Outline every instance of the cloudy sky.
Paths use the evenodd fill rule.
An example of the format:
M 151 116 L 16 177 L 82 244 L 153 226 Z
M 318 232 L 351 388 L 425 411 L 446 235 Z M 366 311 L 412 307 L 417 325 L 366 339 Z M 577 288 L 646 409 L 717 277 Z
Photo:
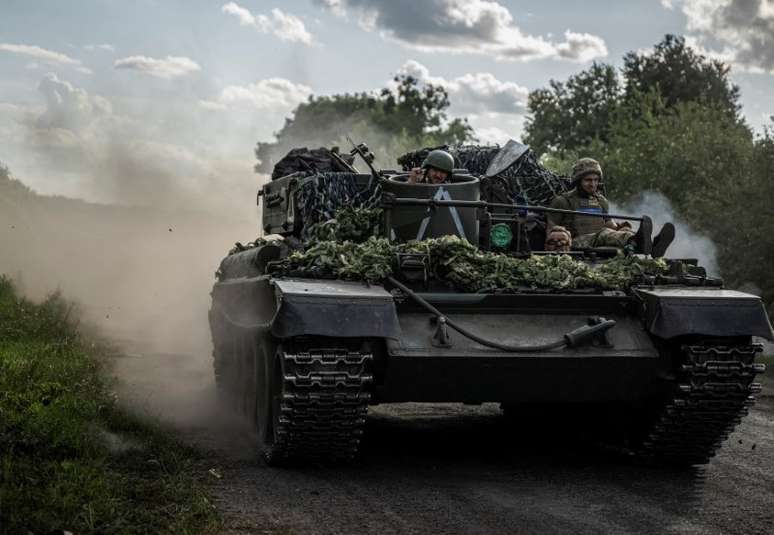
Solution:
M 774 113 L 774 0 L 656 0 L 561 2 L 557 0 L 239 0 L 231 2 L 207 0 L 1 0 L 0 17 L 0 160 L 18 177 L 40 191 L 110 202 L 188 204 L 205 195 L 227 205 L 236 194 L 253 195 L 257 178 L 252 172 L 254 142 L 270 140 L 291 110 L 311 94 L 368 91 L 384 87 L 394 74 L 405 71 L 448 88 L 452 102 L 451 115 L 468 117 L 482 141 L 501 141 L 521 135 L 527 92 L 586 68 L 594 59 L 619 65 L 625 51 L 646 50 L 668 33 L 685 34 L 696 48 L 733 64 L 733 80 L 741 86 L 743 111 L 749 123 L 759 130 Z M 230 191 L 219 200 L 216 191 Z

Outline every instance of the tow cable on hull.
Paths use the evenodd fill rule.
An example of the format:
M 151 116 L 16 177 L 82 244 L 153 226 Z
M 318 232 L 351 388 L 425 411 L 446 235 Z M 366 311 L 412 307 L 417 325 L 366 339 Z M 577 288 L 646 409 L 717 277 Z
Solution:
M 444 331 L 447 325 L 462 335 L 482 345 L 508 352 L 533 352 L 548 351 L 565 347 L 577 347 L 594 339 L 600 339 L 607 343 L 605 335 L 607 331 L 616 325 L 615 320 L 598 317 L 590 318 L 590 324 L 582 326 L 570 332 L 563 335 L 561 339 L 549 343 L 537 345 L 509 345 L 486 339 L 477 335 L 458 325 L 427 301 L 412 290 L 391 276 L 387 276 L 387 281 L 400 290 L 422 307 L 435 316 L 438 325 L 434 340 L 436 344 L 442 347 L 450 347 L 449 335 Z

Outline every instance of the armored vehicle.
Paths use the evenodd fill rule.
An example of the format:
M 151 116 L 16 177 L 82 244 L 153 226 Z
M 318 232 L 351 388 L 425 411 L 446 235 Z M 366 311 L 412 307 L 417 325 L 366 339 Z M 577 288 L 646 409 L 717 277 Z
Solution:
M 530 221 L 541 217 L 546 208 L 481 199 L 491 175 L 456 168 L 450 181 L 440 184 L 410 184 L 405 172 L 385 171 L 360 174 L 348 172 L 294 173 L 268 182 L 259 193 L 265 237 L 245 246 L 238 244 L 220 264 L 210 312 L 216 381 L 221 397 L 245 415 L 257 427 L 263 458 L 270 464 L 309 459 L 326 461 L 351 459 L 357 454 L 370 404 L 418 402 L 499 402 L 507 411 L 541 404 L 614 407 L 626 429 L 630 448 L 645 459 L 685 465 L 707 463 L 749 408 L 760 386 L 753 380 L 765 368 L 754 361 L 760 349 L 752 337 L 772 338 L 771 325 L 759 297 L 727 289 L 691 259 L 651 259 L 602 247 L 560 254 L 529 250 Z M 347 241 L 335 232 L 344 229 L 342 209 L 361 209 L 374 215 L 363 228 L 349 228 Z M 625 282 L 605 283 L 615 262 L 627 266 Z M 504 169 L 495 149 L 488 160 Z M 510 157 L 517 166 L 524 153 Z

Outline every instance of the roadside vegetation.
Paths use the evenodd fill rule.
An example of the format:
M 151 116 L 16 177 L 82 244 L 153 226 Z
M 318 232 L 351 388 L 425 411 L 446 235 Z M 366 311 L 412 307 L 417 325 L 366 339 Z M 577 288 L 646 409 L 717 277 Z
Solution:
M 206 533 L 218 531 L 218 519 L 213 506 L 207 498 L 202 473 L 207 473 L 194 451 L 173 441 L 164 431 L 127 413 L 118 406 L 112 394 L 99 355 L 103 347 L 79 334 L 71 305 L 56 293 L 37 305 L 18 296 L 10 280 L 0 275 L 0 533 L 47 533 L 63 530 L 78 533 Z

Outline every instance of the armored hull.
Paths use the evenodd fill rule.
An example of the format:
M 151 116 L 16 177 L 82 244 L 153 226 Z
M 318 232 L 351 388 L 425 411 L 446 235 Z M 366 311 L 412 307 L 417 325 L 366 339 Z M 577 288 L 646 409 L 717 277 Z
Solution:
M 211 313 L 219 387 L 230 394 L 262 432 L 266 454 L 271 462 L 300 458 L 349 458 L 355 455 L 369 404 L 387 402 L 499 402 L 508 408 L 526 404 L 601 404 L 626 409 L 635 425 L 631 429 L 638 452 L 667 461 L 692 464 L 706 462 L 745 413 L 759 387 L 753 379 L 764 367 L 754 361 L 759 348 L 751 343 L 751 336 L 771 337 L 770 324 L 757 297 L 721 289 L 641 288 L 629 295 L 574 293 L 490 295 L 418 292 L 421 297 L 479 336 L 514 346 L 544 344 L 601 316 L 616 321 L 605 337 L 578 346 L 522 352 L 497 350 L 450 331 L 439 341 L 439 325 L 421 308 L 393 288 L 354 282 L 278 278 L 263 276 L 225 280 L 215 285 Z

